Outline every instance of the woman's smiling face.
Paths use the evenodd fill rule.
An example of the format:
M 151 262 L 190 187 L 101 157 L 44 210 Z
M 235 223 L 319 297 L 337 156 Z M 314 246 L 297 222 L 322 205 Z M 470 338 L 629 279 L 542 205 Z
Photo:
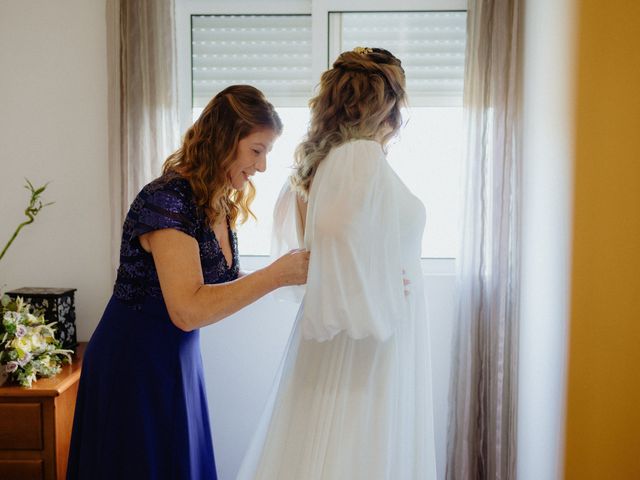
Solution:
M 238 144 L 236 155 L 228 174 L 230 182 L 233 188 L 237 190 L 242 190 L 251 176 L 257 172 L 264 172 L 266 168 L 267 155 L 271 150 L 278 135 L 275 131 L 269 128 L 263 128 L 254 131 L 239 141 Z

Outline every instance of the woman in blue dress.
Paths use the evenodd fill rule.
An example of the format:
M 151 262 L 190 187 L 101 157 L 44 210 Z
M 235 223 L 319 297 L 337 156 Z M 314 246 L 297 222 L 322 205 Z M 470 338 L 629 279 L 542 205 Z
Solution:
M 309 258 L 306 250 L 291 251 L 263 269 L 244 275 L 239 269 L 235 225 L 247 219 L 255 189 L 248 178 L 266 169 L 266 157 L 283 127 L 278 115 L 259 90 L 249 86 L 231 86 L 215 96 L 185 135 L 182 146 L 166 160 L 161 176 L 144 187 L 133 202 L 124 222 L 119 269 L 112 296 L 85 352 L 75 412 L 67 475 L 68 480 L 216 479 L 214 456 L 207 407 L 199 340 L 199 328 L 217 322 L 279 287 L 305 283 Z

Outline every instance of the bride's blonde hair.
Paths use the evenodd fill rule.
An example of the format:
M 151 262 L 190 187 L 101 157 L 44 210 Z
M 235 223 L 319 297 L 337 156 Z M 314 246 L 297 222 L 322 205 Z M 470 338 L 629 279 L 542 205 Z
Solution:
M 405 75 L 399 59 L 384 49 L 359 47 L 351 51 L 342 53 L 333 64 L 332 68 L 323 73 L 320 80 L 319 93 L 308 102 L 311 110 L 311 121 L 306 135 L 295 151 L 295 170 L 291 177 L 292 188 L 306 199 L 308 195 L 310 185 L 319 164 L 327 155 L 331 149 L 354 139 L 364 139 L 379 140 L 383 145 L 396 134 L 401 125 L 401 109 L 406 102 L 405 83 Z M 381 136 L 386 127 L 387 131 Z

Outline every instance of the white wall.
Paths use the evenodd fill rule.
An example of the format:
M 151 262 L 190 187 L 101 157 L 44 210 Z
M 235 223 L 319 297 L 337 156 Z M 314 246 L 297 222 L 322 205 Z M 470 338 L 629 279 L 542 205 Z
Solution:
M 569 0 L 537 0 L 526 3 L 525 26 L 524 116 L 523 223 L 523 253 L 519 371 L 518 432 L 518 480 L 552 480 L 561 478 L 563 438 L 569 287 L 569 271 L 571 215 L 573 120 L 573 94 L 571 89 L 573 77 L 573 2 Z
M 220 480 L 234 480 L 241 461 L 260 416 L 287 343 L 297 309 L 294 304 L 276 301 L 272 296 L 268 296 L 221 322 L 201 330 L 201 339 L 218 474 Z M 455 277 L 450 273 L 452 266 L 447 272 L 430 274 L 425 277 L 425 293 L 427 297 L 431 332 L 433 371 L 434 405 L 438 471 L 440 479 L 444 479 L 444 468 L 446 460 L 446 432 L 451 345 L 451 337 L 454 317 Z M 252 268 L 250 264 L 242 268 Z
M 43 199 L 57 202 L 41 212 L 34 223 L 24 229 L 0 263 L 0 284 L 10 289 L 24 286 L 75 287 L 79 339 L 86 340 L 93 331 L 110 293 L 108 173 L 107 166 L 107 89 L 105 1 L 67 0 L 37 0 L 17 1 L 3 0 L 0 4 L 0 245 L 4 245 L 19 222 L 28 200 L 28 192 L 22 187 L 25 176 L 38 185 L 51 181 Z

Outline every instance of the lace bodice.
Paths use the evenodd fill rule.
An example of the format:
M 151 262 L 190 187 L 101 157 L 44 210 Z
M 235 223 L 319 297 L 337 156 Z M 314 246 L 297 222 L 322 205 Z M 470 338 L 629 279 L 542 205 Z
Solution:
M 147 296 L 162 297 L 159 281 L 152 255 L 143 249 L 139 241 L 139 236 L 154 230 L 172 228 L 183 232 L 198 240 L 202 270 L 205 284 L 223 283 L 236 279 L 239 271 L 236 233 L 229 229 L 229 238 L 233 253 L 232 265 L 228 265 L 218 242 L 203 213 L 198 210 L 188 181 L 180 177 L 168 179 L 160 177 L 145 186 L 134 200 L 124 222 L 120 254 L 120 263 L 114 288 L 114 296 L 125 303 L 138 308 Z

